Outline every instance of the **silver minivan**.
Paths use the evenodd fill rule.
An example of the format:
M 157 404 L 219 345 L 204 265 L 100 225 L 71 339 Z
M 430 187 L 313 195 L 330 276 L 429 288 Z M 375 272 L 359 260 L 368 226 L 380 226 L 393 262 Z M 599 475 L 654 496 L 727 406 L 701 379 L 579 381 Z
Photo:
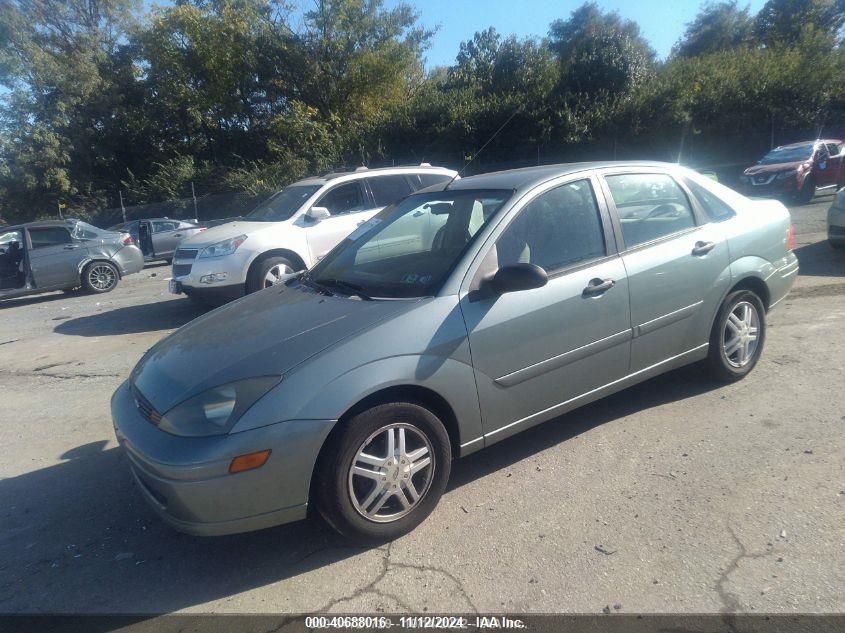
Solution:
M 766 313 L 788 294 L 798 271 L 788 210 L 778 201 L 752 201 L 686 168 L 658 163 L 581 163 L 492 173 L 429 187 L 387 208 L 358 228 L 309 271 L 198 318 L 149 349 L 112 399 L 112 411 L 118 440 L 125 449 L 141 492 L 163 518 L 179 529 L 198 534 L 221 534 L 256 529 L 303 518 L 312 503 L 338 531 L 357 539 L 391 539 L 412 529 L 432 511 L 446 487 L 452 459 L 472 453 L 525 429 L 658 374 L 697 361 L 719 380 L 738 381 L 751 371 L 761 356 L 766 334 Z

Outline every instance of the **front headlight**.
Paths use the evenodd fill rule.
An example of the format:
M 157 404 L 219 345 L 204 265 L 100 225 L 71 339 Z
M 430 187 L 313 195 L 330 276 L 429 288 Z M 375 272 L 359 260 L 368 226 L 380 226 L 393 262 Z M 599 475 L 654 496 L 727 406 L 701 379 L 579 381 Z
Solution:
M 798 173 L 798 169 L 790 169 L 790 170 L 779 172 L 776 177 L 776 179 L 781 180 L 787 179 L 793 177 L 795 177 Z
M 281 376 L 262 376 L 225 384 L 205 391 L 175 406 L 162 416 L 159 428 L 171 434 L 182 436 L 208 436 L 225 434 L 246 411 L 281 380 Z
M 247 239 L 247 235 L 240 235 L 235 237 L 212 244 L 204 248 L 200 253 L 198 257 L 203 258 L 218 257 L 233 254 L 241 244 Z

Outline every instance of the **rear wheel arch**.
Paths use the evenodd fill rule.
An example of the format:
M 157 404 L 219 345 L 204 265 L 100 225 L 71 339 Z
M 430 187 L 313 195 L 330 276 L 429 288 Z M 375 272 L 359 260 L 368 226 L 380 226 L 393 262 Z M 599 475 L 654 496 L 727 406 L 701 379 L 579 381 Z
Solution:
M 111 264 L 117 271 L 118 279 L 122 279 L 122 274 L 119 266 L 112 260 L 106 257 L 99 256 L 101 257 L 88 257 L 81 261 L 78 266 L 78 278 L 80 285 L 82 282 L 82 273 L 91 263 L 101 262 Z
M 747 290 L 752 292 L 759 297 L 766 311 L 768 311 L 770 304 L 770 292 L 765 281 L 758 277 L 754 276 L 747 276 L 737 281 L 726 293 L 726 297 L 739 290 Z

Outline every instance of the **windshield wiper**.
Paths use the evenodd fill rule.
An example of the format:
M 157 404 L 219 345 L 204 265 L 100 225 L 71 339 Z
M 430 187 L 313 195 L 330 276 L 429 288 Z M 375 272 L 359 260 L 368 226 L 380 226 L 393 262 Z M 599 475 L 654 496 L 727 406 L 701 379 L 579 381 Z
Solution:
M 325 286 L 333 286 L 343 291 L 347 294 L 357 296 L 364 300 L 371 301 L 374 299 L 365 292 L 362 286 L 342 280 L 334 278 L 323 279 L 313 282 Z
M 334 294 L 331 290 L 319 283 L 312 279 L 309 271 L 306 271 L 298 278 L 301 283 L 318 291 L 318 292 L 327 296 L 334 296 Z

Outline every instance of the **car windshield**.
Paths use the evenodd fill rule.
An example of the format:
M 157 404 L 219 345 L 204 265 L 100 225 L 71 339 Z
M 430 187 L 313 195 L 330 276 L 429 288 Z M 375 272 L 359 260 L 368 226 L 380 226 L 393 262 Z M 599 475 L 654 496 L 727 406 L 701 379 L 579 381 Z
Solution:
M 296 185 L 287 187 L 271 197 L 245 216 L 244 220 L 270 222 L 287 220 L 301 207 L 303 203 L 321 187 L 320 185 Z
M 384 210 L 357 229 L 312 269 L 306 280 L 333 291 L 385 298 L 409 298 L 427 296 L 435 294 L 475 236 L 512 195 L 513 191 L 495 190 L 438 191 L 413 195 Z
M 811 142 L 799 146 L 774 148 L 760 160 L 760 164 L 773 164 L 795 162 L 809 160 L 813 156 L 814 146 Z

